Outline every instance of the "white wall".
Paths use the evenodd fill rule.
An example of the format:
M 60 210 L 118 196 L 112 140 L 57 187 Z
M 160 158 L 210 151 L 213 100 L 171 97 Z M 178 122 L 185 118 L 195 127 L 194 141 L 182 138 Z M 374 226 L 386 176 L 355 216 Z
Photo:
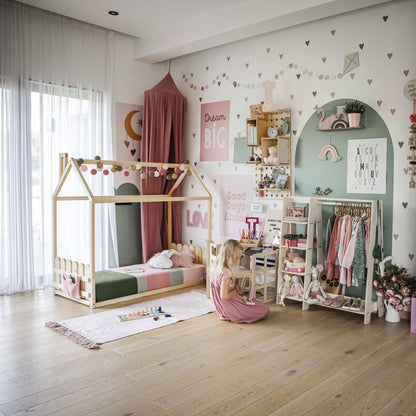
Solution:
M 232 163 L 232 143 L 230 143 L 230 162 L 199 162 L 200 118 L 201 103 L 230 100 L 230 138 L 245 135 L 245 118 L 249 116 L 249 104 L 257 104 L 264 99 L 264 91 L 261 87 L 261 81 L 275 80 L 278 88 L 274 90 L 274 100 L 284 100 L 285 105 L 292 109 L 292 146 L 292 163 L 298 136 L 316 104 L 321 105 L 338 98 L 352 97 L 365 102 L 376 110 L 384 120 L 392 137 L 394 152 L 394 191 L 393 254 L 395 262 L 416 272 L 416 236 L 415 232 L 416 208 L 416 189 L 409 189 L 410 176 L 405 174 L 404 168 L 410 167 L 406 157 L 411 154 L 407 143 L 410 122 L 408 117 L 412 112 L 412 103 L 403 96 L 403 89 L 406 82 L 416 78 L 416 58 L 414 17 L 416 13 L 416 1 L 397 1 L 351 13 L 306 24 L 179 58 L 172 62 L 172 73 L 179 88 L 188 99 L 186 138 L 186 157 L 193 163 L 197 163 L 197 168 L 214 197 L 214 214 L 213 237 L 216 242 L 223 241 L 219 229 L 220 211 L 219 176 L 229 174 L 250 174 L 254 172 L 254 167 Z M 184 239 L 203 244 L 205 236 L 201 227 L 187 227 L 186 210 L 184 210 Z M 360 66 L 341 77 L 337 75 L 343 72 L 344 56 L 355 51 L 359 52 Z M 196 204 L 190 204 L 190 212 L 203 209 Z M 280 205 L 280 200 L 267 202 L 271 207 Z M 233 80 L 241 84 L 239 88 L 233 86 Z M 188 186 L 187 193 L 194 190 Z
M 115 54 L 114 58 L 115 62 L 113 85 L 113 102 L 112 115 L 113 137 L 113 144 L 115 147 L 115 127 L 115 102 L 131 104 L 144 105 L 144 92 L 157 84 L 166 75 L 167 71 L 168 65 L 164 63 L 153 65 L 142 63 L 133 59 L 134 55 L 134 46 L 135 38 L 116 33 L 114 42 Z

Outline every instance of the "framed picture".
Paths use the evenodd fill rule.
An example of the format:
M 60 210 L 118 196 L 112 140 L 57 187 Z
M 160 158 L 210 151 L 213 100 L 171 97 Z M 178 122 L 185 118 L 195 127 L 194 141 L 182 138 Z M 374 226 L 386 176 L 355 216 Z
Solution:
M 289 217 L 300 218 L 304 217 L 304 207 L 291 206 L 289 207 L 288 208 L 288 215 Z
M 258 104 L 254 105 L 250 105 L 250 117 L 252 118 L 256 118 L 256 117 L 260 118 L 264 117 L 263 116 L 262 104 Z

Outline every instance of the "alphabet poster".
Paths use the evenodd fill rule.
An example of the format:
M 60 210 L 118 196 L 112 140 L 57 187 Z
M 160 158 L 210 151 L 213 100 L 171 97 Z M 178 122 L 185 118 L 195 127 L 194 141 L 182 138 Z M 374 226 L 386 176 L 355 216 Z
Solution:
M 347 193 L 363 193 L 386 194 L 386 176 L 387 154 L 387 138 L 370 139 L 348 140 L 348 161 L 347 184 Z
M 220 222 L 221 226 L 220 232 L 222 236 L 238 239 L 240 238 L 240 233 L 243 229 L 247 229 L 246 217 L 250 215 L 250 205 L 252 202 L 253 190 L 253 175 L 222 175 L 220 179 L 221 206 L 220 210 L 222 218 Z
M 229 157 L 229 125 L 230 101 L 201 104 L 201 122 L 200 145 L 200 161 L 228 161 Z

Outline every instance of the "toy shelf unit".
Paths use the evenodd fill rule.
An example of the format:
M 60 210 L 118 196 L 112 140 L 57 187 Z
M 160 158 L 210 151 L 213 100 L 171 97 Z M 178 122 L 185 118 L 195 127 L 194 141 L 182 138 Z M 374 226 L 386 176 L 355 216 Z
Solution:
M 316 198 L 287 196 L 283 198 L 283 214 L 279 255 L 278 280 L 277 285 L 279 289 L 276 298 L 276 303 L 283 304 L 285 299 L 290 299 L 303 303 L 303 309 L 308 309 L 309 305 L 304 302 L 303 296 L 297 295 L 291 295 L 291 292 L 284 288 L 285 278 L 290 277 L 290 284 L 293 285 L 293 277 L 297 275 L 297 280 L 301 283 L 305 291 L 311 280 L 311 272 L 314 250 L 316 250 L 316 254 L 317 262 L 322 264 L 323 260 L 322 229 L 322 220 L 321 209 Z M 304 258 L 300 262 L 295 259 Z

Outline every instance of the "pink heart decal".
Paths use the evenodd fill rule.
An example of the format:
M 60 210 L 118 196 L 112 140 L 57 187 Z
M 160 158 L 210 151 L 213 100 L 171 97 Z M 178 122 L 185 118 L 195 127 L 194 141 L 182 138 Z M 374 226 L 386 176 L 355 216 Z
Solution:
M 391 59 L 393 54 L 394 53 L 387 53 L 388 60 L 389 59 Z
M 390 109 L 392 115 L 394 115 L 396 111 L 396 109 Z
M 227 56 L 227 61 L 230 61 L 230 56 Z
M 262 74 L 263 73 L 258 73 L 258 77 L 261 78 Z
M 409 256 L 410 260 L 413 260 L 414 256 L 414 254 L 410 254 L 409 252 Z
M 215 183 L 213 184 L 216 184 L 217 180 L 215 178 L 213 182 Z
M 279 54 L 280 59 L 282 59 L 284 55 L 283 54 Z
M 249 67 L 249 63 L 247 63 L 245 65 L 247 69 Z
M 321 58 L 324 63 L 326 62 L 326 57 L 323 57 Z
M 334 37 L 336 30 L 331 30 L 332 37 L 333 35 Z
M 382 102 L 382 100 L 377 100 L 377 103 L 379 107 L 381 106 Z
M 409 70 L 403 70 L 404 75 L 407 76 L 409 72 Z
M 399 236 L 398 234 L 393 234 L 394 239 L 397 240 Z
M 290 97 L 293 101 L 294 95 L 295 94 L 292 94 L 291 93 Z
M 299 116 L 302 116 L 303 111 L 301 110 L 298 111 Z
M 267 53 L 270 53 L 270 48 L 268 48 L 266 49 Z
M 330 94 L 333 99 L 335 95 L 335 92 L 331 92 Z
M 206 66 L 206 71 L 210 70 L 209 69 L 209 66 Z
M 369 85 L 371 85 L 373 80 L 372 79 L 368 79 L 367 81 Z

